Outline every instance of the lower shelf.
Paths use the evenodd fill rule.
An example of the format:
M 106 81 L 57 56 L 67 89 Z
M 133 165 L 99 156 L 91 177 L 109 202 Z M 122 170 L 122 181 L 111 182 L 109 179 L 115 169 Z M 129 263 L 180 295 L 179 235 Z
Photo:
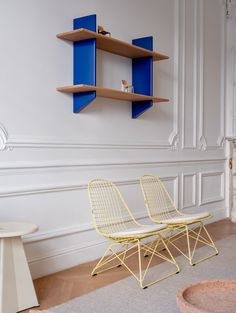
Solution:
M 102 87 L 88 85 L 82 84 L 78 84 L 80 85 L 75 85 L 59 87 L 57 89 L 58 91 L 66 93 L 80 93 L 92 91 L 96 91 L 96 95 L 100 97 L 108 98 L 126 101 L 136 101 L 134 102 L 141 101 L 145 101 L 150 100 L 154 102 L 166 102 L 170 101 L 168 99 L 151 96 L 144 95 L 140 94 L 125 92 L 119 90 L 106 88 Z

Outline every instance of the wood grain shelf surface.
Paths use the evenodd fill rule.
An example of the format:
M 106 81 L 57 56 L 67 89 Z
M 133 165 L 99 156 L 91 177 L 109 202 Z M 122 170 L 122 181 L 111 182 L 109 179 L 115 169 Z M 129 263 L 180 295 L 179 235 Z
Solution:
M 151 100 L 154 102 L 166 102 L 170 101 L 168 99 L 151 96 L 148 96 L 140 94 L 125 92 L 119 90 L 101 87 L 96 86 L 92 86 L 83 84 L 78 84 L 80 85 L 75 85 L 59 87 L 57 89 L 58 91 L 66 93 L 81 93 L 89 91 L 96 91 L 96 95 L 100 97 L 108 98 L 126 101 L 140 101 Z
M 131 44 L 111 37 L 105 36 L 89 30 L 82 28 L 75 30 L 62 33 L 57 35 L 58 38 L 75 42 L 75 41 L 79 41 L 93 38 L 97 38 L 96 39 L 97 48 L 111 53 L 130 58 L 152 57 L 154 61 L 164 60 L 169 58 L 168 56 L 136 46 Z

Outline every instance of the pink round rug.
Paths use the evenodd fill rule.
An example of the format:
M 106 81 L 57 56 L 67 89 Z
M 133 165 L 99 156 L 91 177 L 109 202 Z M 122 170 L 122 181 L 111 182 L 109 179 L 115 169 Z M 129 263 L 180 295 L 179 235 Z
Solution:
M 230 280 L 213 280 L 211 281 L 206 281 L 200 282 L 196 284 L 192 284 L 185 287 L 178 291 L 177 296 L 177 304 L 179 308 L 182 313 L 236 313 L 236 281 Z

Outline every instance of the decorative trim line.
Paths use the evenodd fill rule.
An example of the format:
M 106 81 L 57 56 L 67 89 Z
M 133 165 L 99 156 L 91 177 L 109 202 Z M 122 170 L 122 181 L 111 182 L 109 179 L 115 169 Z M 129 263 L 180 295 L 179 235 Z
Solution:
M 225 136 L 222 136 L 220 135 L 217 140 L 217 143 L 219 147 L 223 148 L 225 144 L 226 139 Z
M 94 231 L 94 227 L 92 223 L 85 223 L 83 224 L 79 224 L 74 226 L 61 228 L 58 229 L 41 232 L 37 232 L 36 234 L 32 234 L 25 236 L 24 235 L 23 241 L 25 244 L 38 242 L 50 239 L 60 238 L 60 237 L 72 235 L 78 233 L 90 231 Z
M 196 172 L 191 172 L 189 173 L 183 173 L 181 179 L 181 208 L 184 209 L 196 206 L 196 180 L 197 176 Z M 193 177 L 192 195 L 192 202 L 190 203 L 184 204 L 185 184 L 185 177 Z
M 204 100 L 203 102 L 204 86 L 203 79 L 204 79 L 203 75 L 204 59 L 203 55 L 204 49 L 204 23 L 203 12 L 204 14 L 203 5 L 203 0 L 199 0 L 198 13 L 198 21 L 199 19 L 198 28 L 198 41 L 199 47 L 198 52 L 199 56 L 198 61 L 199 74 L 198 78 L 198 82 L 197 87 L 198 85 L 199 105 L 199 149 L 202 150 L 206 150 L 206 146 L 207 146 L 206 140 L 204 136 L 204 120 L 203 122 L 204 114 Z
M 226 69 L 225 60 L 225 47 L 223 44 L 221 47 L 221 88 L 220 94 L 221 92 L 220 109 L 220 134 L 217 139 L 217 145 L 208 145 L 206 137 L 204 134 L 204 101 L 203 97 L 204 93 L 204 74 L 203 70 L 204 66 L 204 1 L 200 0 L 199 3 L 199 29 L 199 88 L 198 86 L 199 97 L 199 149 L 204 151 L 207 150 L 214 150 L 223 149 L 225 141 L 225 81 L 225 67 Z M 225 33 L 225 19 L 224 14 L 222 9 L 221 19 L 222 27 L 221 31 L 222 39 L 222 43 L 225 43 L 226 38 Z
M 8 138 L 8 134 L 6 129 L 1 123 L 0 125 L 0 151 L 6 150 L 6 145 Z
M 181 49 L 182 49 L 180 54 L 182 55 L 181 62 L 182 66 L 181 73 L 181 84 L 182 86 L 180 95 L 181 103 L 181 115 L 182 121 L 181 126 L 181 144 L 182 150 L 184 147 L 185 127 L 185 107 L 186 95 L 185 91 L 186 83 L 186 0 L 182 0 L 182 27 L 181 32 L 182 36 L 181 41 Z
M 222 30 L 221 28 L 222 34 L 221 32 L 222 37 L 221 52 L 221 91 L 220 120 L 220 134 L 217 140 L 217 145 L 218 143 L 219 147 L 223 148 L 225 144 L 225 119 L 226 111 L 225 113 L 226 95 L 226 53 L 225 49 L 226 45 L 226 19 L 224 9 L 222 8 L 221 14 L 221 18 Z
M 102 167 L 137 167 L 146 166 L 144 167 L 151 166 L 174 166 L 192 164 L 203 164 L 222 163 L 228 159 L 224 157 L 225 158 L 213 159 L 203 159 L 181 160 L 175 160 L 167 161 L 169 160 L 154 162 L 126 162 L 104 163 L 63 163 L 46 163 L 28 164 L 28 163 L 24 165 L 20 164 L 13 165 L 0 165 L 0 174 L 6 173 L 6 171 L 26 171 L 45 170 L 45 169 L 49 170 L 53 170 L 75 168 L 79 168 Z
M 26 244 L 33 243 L 50 239 L 60 238 L 60 237 L 73 235 L 77 233 L 81 233 L 91 231 L 95 231 L 95 227 L 94 227 L 93 223 L 82 223 L 84 224 L 80 224 L 70 227 L 66 227 L 48 231 L 40 232 L 33 234 L 28 235 L 24 237 L 23 242 Z M 139 220 L 143 219 L 148 218 L 148 213 L 144 210 L 134 214 L 136 219 Z
M 179 134 L 174 131 L 170 134 L 170 135 L 168 140 L 170 144 L 170 147 L 173 149 L 171 150 L 176 150 L 178 146 L 179 142 Z
M 219 172 L 203 172 L 199 173 L 199 206 L 203 206 L 202 205 L 216 202 L 220 201 L 224 201 L 225 197 L 225 190 L 224 183 L 225 183 L 224 179 L 225 173 L 223 172 L 217 171 Z M 202 195 L 203 185 L 203 177 L 208 177 L 211 176 L 220 176 L 220 189 L 221 191 L 219 196 L 212 198 L 207 198 L 209 199 L 204 200 Z
M 87 189 L 87 181 L 86 183 L 82 183 L 74 185 L 73 184 L 69 185 L 61 185 L 47 186 L 29 189 L 25 189 L 7 190 L 0 193 L 0 198 L 13 197 L 17 196 L 41 194 L 46 193 L 65 192 L 77 190 L 82 190 Z M 132 185 L 140 184 L 139 183 L 139 179 L 133 179 L 135 180 L 114 181 L 117 186 Z M 171 176 L 169 177 L 164 177 L 160 178 L 164 181 L 167 181 L 176 179 L 176 176 Z M 178 203 L 178 199 L 176 195 L 175 199 L 177 199 L 177 203 Z
M 199 138 L 199 149 L 205 151 L 206 151 L 207 147 L 207 143 L 205 138 L 204 135 L 200 135 L 202 136 Z M 208 151 L 210 147 L 208 145 Z
M 174 107 L 173 114 L 174 118 L 173 125 L 173 130 L 170 135 L 168 140 L 170 144 L 172 149 L 175 150 L 178 148 L 179 140 L 179 99 L 180 79 L 180 75 L 179 71 L 180 63 L 180 46 L 179 42 L 180 38 L 180 20 L 181 22 L 180 13 L 180 0 L 176 0 L 175 3 L 174 18 L 175 22 L 174 51 L 174 92 L 173 109 Z
M 110 149 L 108 150 L 115 149 L 125 149 L 129 150 L 142 149 L 171 149 L 171 145 L 169 143 L 151 144 L 137 143 L 139 144 L 119 143 L 87 143 L 69 142 L 64 139 L 66 141 L 57 141 L 55 138 L 55 141 L 39 140 L 38 141 L 33 139 L 27 140 L 21 140 L 14 138 L 16 139 L 11 139 L 7 140 L 6 145 L 9 149 L 24 148 L 39 149 Z
M 164 178 L 161 178 L 162 181 L 173 180 L 174 184 L 174 193 L 173 198 L 174 196 L 174 202 L 176 207 L 179 207 L 179 178 L 178 176 L 175 176 L 171 177 L 166 178 L 168 179 Z
M 198 56 L 197 58 L 198 53 L 197 49 L 198 39 L 198 24 L 197 26 L 198 20 L 198 8 L 199 4 L 198 0 L 195 0 L 194 3 L 194 87 L 193 106 L 193 115 L 194 119 L 193 134 L 193 146 L 192 146 L 195 150 L 197 147 L 197 105 L 198 101 L 197 94 L 197 88 L 198 70 L 197 72 L 198 66 Z
M 235 84 L 236 78 L 236 45 L 235 34 L 236 20 L 235 16 L 228 20 L 229 37 L 228 41 L 228 54 L 227 58 L 228 64 L 228 78 L 227 87 L 229 88 L 227 100 L 228 100 L 226 103 L 228 107 L 232 110 L 232 120 L 231 132 L 232 136 L 236 136 L 236 88 Z M 231 42 L 233 42 L 233 44 L 229 44 Z M 228 118 L 231 117 L 231 116 L 228 116 Z
M 185 143 L 185 111 L 186 97 L 185 99 L 186 93 L 185 87 L 186 85 L 186 56 L 185 58 L 186 52 L 186 38 L 185 40 L 186 32 L 186 0 L 184 0 L 184 6 L 183 11 L 184 11 L 183 15 L 184 27 L 182 31 L 184 35 L 183 42 L 183 52 L 185 63 L 184 61 L 183 70 L 183 76 L 182 80 L 183 82 L 182 95 L 183 93 L 182 100 L 182 149 L 185 150 L 189 150 L 196 149 L 197 147 L 197 74 L 198 76 L 197 67 L 197 49 L 198 29 L 197 21 L 198 5 L 198 1 L 194 1 L 194 5 L 193 9 L 194 15 L 194 39 L 193 72 L 193 126 L 193 141 L 192 145 L 188 146 Z

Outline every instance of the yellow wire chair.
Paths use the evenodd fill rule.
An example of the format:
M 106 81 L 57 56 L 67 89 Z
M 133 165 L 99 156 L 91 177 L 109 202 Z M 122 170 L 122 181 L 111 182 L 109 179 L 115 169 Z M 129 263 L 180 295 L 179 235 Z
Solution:
M 194 265 L 209 258 L 218 254 L 218 251 L 209 233 L 202 222 L 212 217 L 208 212 L 204 212 L 195 214 L 184 214 L 177 209 L 170 196 L 166 188 L 162 182 L 158 177 L 150 175 L 144 175 L 140 180 L 141 187 L 143 194 L 145 203 L 151 220 L 159 224 L 162 223 L 169 225 L 170 233 L 166 240 L 168 246 L 170 245 L 176 248 L 182 255 L 188 259 L 190 265 Z M 198 243 L 204 244 L 210 247 L 214 250 L 214 253 L 195 261 L 194 257 Z M 178 247 L 176 241 L 182 238 L 186 238 L 187 242 L 187 255 L 183 250 Z
M 167 225 L 142 225 L 136 221 L 118 189 L 113 182 L 102 179 L 96 179 L 89 182 L 88 189 L 89 200 L 92 211 L 93 221 L 96 229 L 99 234 L 111 240 L 112 242 L 108 247 L 103 256 L 92 271 L 91 275 L 93 276 L 112 268 L 121 266 L 122 265 L 135 277 L 143 289 L 161 280 L 179 272 L 179 267 L 168 248 L 160 233 L 162 231 L 167 229 Z M 145 278 L 154 256 L 158 257 L 165 261 L 169 262 L 175 266 L 175 271 L 164 276 L 154 281 L 148 283 L 144 283 Z M 127 261 L 133 261 L 128 259 L 137 253 L 138 255 L 138 274 L 133 271 Z M 141 256 L 147 251 L 151 256 L 144 270 L 143 271 L 144 263 Z M 144 238 L 155 237 L 155 245 L 152 247 L 147 243 L 142 242 Z M 166 253 L 158 252 L 158 246 L 163 244 L 165 249 L 167 250 Z M 114 266 L 114 260 L 116 264 Z

